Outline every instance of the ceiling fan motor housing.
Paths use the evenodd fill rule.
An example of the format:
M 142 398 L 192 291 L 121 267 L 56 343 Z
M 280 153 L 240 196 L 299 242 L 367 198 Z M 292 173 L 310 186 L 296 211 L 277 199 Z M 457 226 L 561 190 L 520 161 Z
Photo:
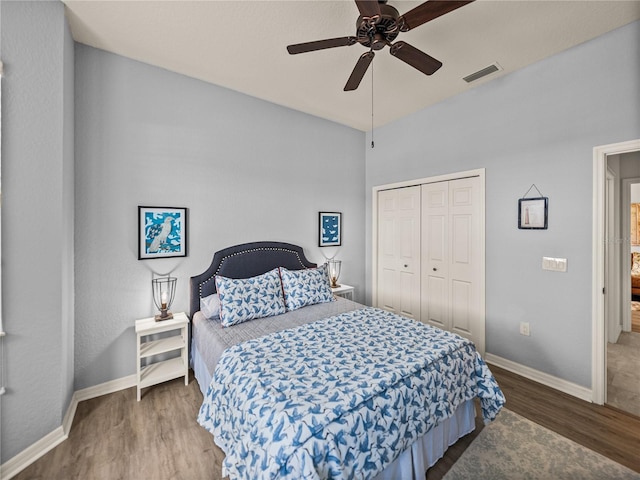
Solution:
M 399 12 L 392 6 L 385 4 L 380 4 L 381 17 L 371 17 L 359 16 L 356 23 L 356 37 L 358 42 L 364 46 L 375 50 L 379 50 L 388 45 L 397 37 L 400 31 L 398 23 Z

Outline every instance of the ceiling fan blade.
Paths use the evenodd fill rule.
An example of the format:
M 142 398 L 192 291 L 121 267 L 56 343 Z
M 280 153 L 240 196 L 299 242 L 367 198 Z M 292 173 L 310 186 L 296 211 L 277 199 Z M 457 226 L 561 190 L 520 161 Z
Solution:
M 379 4 L 377 0 L 354 0 L 359 10 L 361 16 L 366 17 L 372 17 L 376 16 L 380 17 L 381 13 Z
M 325 49 L 352 45 L 358 42 L 356 38 L 357 37 L 350 36 L 346 37 L 342 37 L 329 39 L 296 44 L 287 46 L 288 54 L 296 54 L 303 53 Z
M 390 53 L 401 60 L 427 75 L 430 75 L 434 73 L 442 66 L 441 62 L 418 49 L 407 43 L 399 40 L 390 47 Z
M 375 55 L 373 51 L 369 51 L 362 54 L 352 72 L 344 88 L 344 91 L 351 91 L 357 89 L 363 77 L 367 70 Z
M 398 19 L 401 31 L 407 31 L 412 29 L 436 18 L 468 4 L 475 0 L 456 1 L 442 0 L 429 0 L 407 12 Z

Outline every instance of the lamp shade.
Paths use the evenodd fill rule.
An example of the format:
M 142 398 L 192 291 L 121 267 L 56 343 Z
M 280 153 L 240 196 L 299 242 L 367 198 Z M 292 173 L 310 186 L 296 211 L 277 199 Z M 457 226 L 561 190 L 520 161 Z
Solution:
M 169 309 L 174 300 L 177 278 L 168 276 L 166 277 L 160 277 L 152 279 L 152 286 L 154 305 L 160 310 L 160 314 L 155 316 L 156 321 L 173 318 L 173 316 Z
M 331 288 L 336 288 L 340 286 L 337 282 L 341 272 L 341 261 L 339 260 L 330 259 L 328 262 L 328 274 Z

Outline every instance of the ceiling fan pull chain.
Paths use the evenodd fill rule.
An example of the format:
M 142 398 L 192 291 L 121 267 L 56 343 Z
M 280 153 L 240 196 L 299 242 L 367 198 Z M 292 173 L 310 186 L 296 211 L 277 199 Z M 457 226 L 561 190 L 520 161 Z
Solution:
M 373 63 L 372 61 L 371 68 L 371 74 L 372 78 L 371 83 L 371 127 L 372 125 L 371 132 L 371 147 L 373 150 L 374 146 L 374 137 L 373 139 L 374 132 L 374 95 L 373 84 L 374 74 L 373 76 L 374 68 Z

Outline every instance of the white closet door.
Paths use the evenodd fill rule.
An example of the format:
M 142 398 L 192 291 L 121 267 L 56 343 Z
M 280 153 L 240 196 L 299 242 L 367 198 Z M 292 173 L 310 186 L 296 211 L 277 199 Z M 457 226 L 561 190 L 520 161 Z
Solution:
M 449 247 L 448 243 L 449 201 L 449 182 L 434 183 L 422 185 L 422 247 L 423 269 L 421 290 L 422 302 L 422 308 L 421 317 L 422 321 L 439 328 L 450 330 L 449 313 L 449 289 L 448 285 L 449 277 Z
M 377 307 L 411 318 L 420 320 L 420 186 L 415 186 L 378 192 L 378 266 Z
M 422 247 L 423 269 L 421 292 L 422 300 L 422 320 L 434 326 L 454 332 L 472 340 L 480 351 L 484 351 L 484 314 L 481 310 L 481 256 L 479 182 L 478 176 L 456 180 L 422 185 Z
M 478 177 L 449 181 L 449 237 L 450 253 L 449 276 L 450 314 L 450 330 L 473 341 L 480 351 L 484 352 L 484 312 L 480 312 L 480 294 L 481 270 L 480 265 L 481 253 L 480 228 L 479 230 L 480 213 Z

